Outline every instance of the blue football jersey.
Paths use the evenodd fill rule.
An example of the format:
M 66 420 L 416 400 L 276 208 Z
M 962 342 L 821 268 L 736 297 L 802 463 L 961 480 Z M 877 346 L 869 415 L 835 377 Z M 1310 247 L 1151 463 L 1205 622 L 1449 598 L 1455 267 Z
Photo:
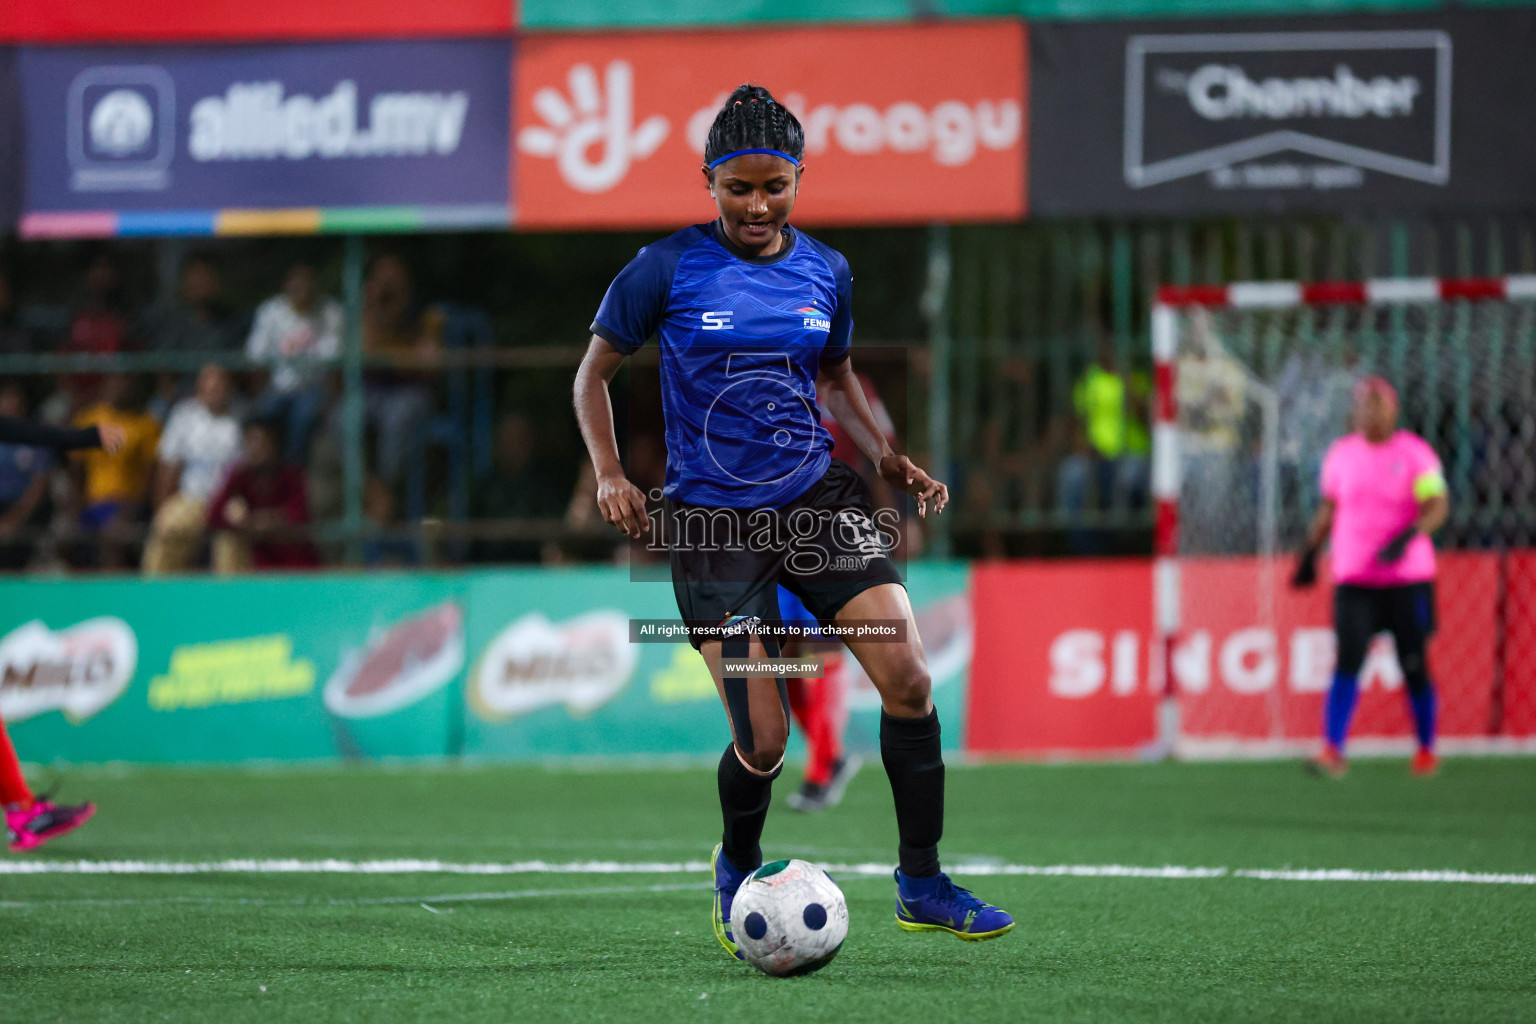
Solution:
M 770 257 L 750 258 L 732 250 L 713 223 L 692 226 L 642 249 L 609 287 L 590 330 L 622 353 L 634 353 L 653 333 L 659 336 L 667 461 L 665 495 L 678 501 L 708 507 L 754 508 L 781 507 L 806 492 L 828 469 L 833 439 L 820 422 L 815 383 L 820 367 L 837 363 L 848 356 L 852 330 L 850 269 L 842 254 L 788 227 L 783 247 Z

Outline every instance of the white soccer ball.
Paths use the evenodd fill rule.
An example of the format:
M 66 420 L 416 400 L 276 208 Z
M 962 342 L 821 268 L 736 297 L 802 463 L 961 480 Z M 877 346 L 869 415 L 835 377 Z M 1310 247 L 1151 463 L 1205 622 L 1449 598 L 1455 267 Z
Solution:
M 794 859 L 771 862 L 755 870 L 739 887 L 731 908 L 732 934 L 746 961 L 770 976 L 785 977 L 806 974 L 819 970 L 834 958 L 848 934 L 848 912 L 844 895 L 823 869 L 805 860 Z

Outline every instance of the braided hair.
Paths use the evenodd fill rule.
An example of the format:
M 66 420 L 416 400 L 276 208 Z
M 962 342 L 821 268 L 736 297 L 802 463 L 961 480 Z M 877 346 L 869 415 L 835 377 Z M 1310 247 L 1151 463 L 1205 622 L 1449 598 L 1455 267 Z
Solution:
M 744 83 L 733 92 L 715 118 L 708 134 L 704 154 L 705 163 L 709 164 L 728 154 L 745 149 L 770 149 L 780 151 L 799 161 L 804 152 L 804 131 L 798 119 L 763 87 Z

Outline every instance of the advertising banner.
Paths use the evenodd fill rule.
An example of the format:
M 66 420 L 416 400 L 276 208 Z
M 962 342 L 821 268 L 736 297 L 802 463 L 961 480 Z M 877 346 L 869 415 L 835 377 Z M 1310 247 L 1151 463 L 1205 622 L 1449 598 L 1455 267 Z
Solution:
M 1508 128 L 1536 103 L 1536 11 L 1529 8 L 1394 16 L 1049 24 L 1031 28 L 1031 211 L 1061 216 L 1116 214 L 1196 215 L 1211 212 L 1248 212 L 1528 208 L 1536 203 L 1536 136 Z
M 1257 559 L 1181 559 L 1181 589 L 1230 598 L 1199 601 L 1199 615 L 1187 615 L 1172 663 L 1181 698 L 1181 735 L 1193 744 L 1214 744 L 1217 751 L 1230 741 L 1303 742 L 1317 740 L 1335 659 L 1330 585 L 1299 592 L 1288 588 L 1285 572 L 1262 575 Z M 1488 736 L 1498 667 L 1499 558 L 1482 553 L 1440 553 L 1437 586 L 1438 631 L 1429 648 L 1429 668 L 1440 695 L 1439 730 L 1446 739 Z M 1360 676 L 1360 696 L 1351 731 L 1352 739 L 1404 738 L 1413 735 L 1400 667 L 1390 638 L 1383 634 L 1374 642 Z M 1253 596 L 1262 579 L 1270 581 L 1274 625 L 1257 621 Z
M 342 578 L 156 581 L 0 582 L 0 715 L 25 758 L 45 762 L 194 762 L 442 755 L 457 724 L 457 698 L 450 685 L 462 675 L 465 639 L 457 587 L 433 577 Z
M 24 149 L 24 135 L 21 118 L 19 85 L 16 76 L 15 50 L 8 48 L 0 48 L 0 233 L 8 232 L 16 222 L 21 206 L 22 167 Z
M 60 234 L 104 211 L 159 215 L 159 231 L 194 230 L 201 212 L 228 210 L 411 206 L 468 211 L 506 222 L 510 42 L 503 40 L 418 40 L 269 46 L 25 49 L 19 55 L 28 142 L 26 234 Z
M 1500 715 L 1494 726 L 1499 734 L 1520 738 L 1536 738 L 1536 551 L 1519 551 L 1508 554 L 1505 599 L 1506 616 L 1503 632 L 1504 653 Z
M 670 585 L 632 583 L 622 568 L 467 573 L 184 580 L 0 581 L 0 715 L 25 759 L 41 762 L 193 762 L 466 756 L 496 760 L 716 756 L 729 739 L 728 725 L 703 660 L 685 643 L 630 643 L 629 619 L 675 619 L 678 614 Z M 965 564 L 938 563 L 913 567 L 908 586 L 927 649 L 934 693 L 951 750 L 959 747 L 972 637 Z M 877 748 L 879 697 L 854 665 L 847 690 L 848 747 L 872 754 Z
M 967 750 L 984 755 L 1128 755 L 1154 741 L 1157 697 L 1151 672 L 1152 606 L 1150 563 L 1142 560 L 985 563 L 977 566 L 972 577 L 977 639 L 967 729 Z
M 11 42 L 67 43 L 207 41 L 211 42 L 268 41 L 287 39 L 394 38 L 509 33 L 514 23 L 517 0 L 455 0 L 451 3 L 426 4 L 411 0 L 273 0 L 253 4 L 243 0 L 135 0 L 129 8 L 114 0 L 9 0 L 0 7 L 0 40 Z
M 1145 750 L 1156 738 L 1159 672 L 1155 672 L 1151 563 L 1140 561 L 982 564 L 973 571 L 977 643 L 969 699 L 967 750 L 986 755 L 1123 755 Z M 1183 625 L 1171 661 L 1178 692 L 1180 750 L 1185 753 L 1231 755 L 1253 750 L 1301 751 L 1316 743 L 1335 658 L 1330 585 L 1297 592 L 1287 586 L 1287 572 L 1266 572 L 1257 558 L 1181 558 L 1179 587 L 1186 596 Z M 1454 551 L 1440 554 L 1438 631 L 1429 649 L 1430 672 L 1440 694 L 1440 734 L 1451 741 L 1536 733 L 1536 674 L 1529 669 L 1536 636 L 1536 558 L 1527 553 L 1509 555 L 1508 603 L 1500 603 L 1500 556 Z M 1359 702 L 1350 737 L 1357 740 L 1404 740 L 1412 735 L 1402 672 L 1389 636 L 1377 637 L 1361 674 Z
M 488 575 L 475 580 L 468 591 L 469 627 L 476 653 L 466 680 L 464 753 L 471 756 L 519 760 L 582 756 L 701 756 L 718 754 L 730 740 L 729 727 L 710 675 L 700 656 L 686 642 L 630 643 L 629 619 L 677 619 L 676 604 L 670 584 L 618 582 L 619 574 L 589 574 L 586 586 L 570 586 L 568 573 L 542 574 L 534 601 L 526 575 Z M 972 641 L 967 590 L 968 570 L 963 564 L 928 563 L 911 565 L 908 587 L 927 653 L 940 720 L 952 723 L 944 738 L 950 749 L 958 749 Z M 878 750 L 879 697 L 868 679 L 849 656 L 847 746 L 871 755 Z M 798 729 L 792 729 L 792 752 L 802 750 Z
M 1015 219 L 1023 214 L 1026 122 L 1024 26 L 1016 21 L 870 28 L 759 29 L 746 38 L 731 32 L 537 36 L 520 41 L 515 75 L 515 212 L 518 225 L 531 228 L 678 228 L 715 217 L 700 168 L 707 131 L 729 92 L 744 81 L 766 86 L 795 113 L 806 129 L 806 169 L 794 222 L 806 224 L 880 224 Z

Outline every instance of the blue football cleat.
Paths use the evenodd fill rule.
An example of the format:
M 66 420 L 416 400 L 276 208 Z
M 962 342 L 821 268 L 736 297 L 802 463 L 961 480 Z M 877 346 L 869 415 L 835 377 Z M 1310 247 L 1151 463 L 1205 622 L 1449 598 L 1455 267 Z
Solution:
M 723 844 L 717 844 L 712 853 L 712 863 L 714 878 L 714 896 L 712 924 L 715 935 L 723 947 L 736 959 L 745 959 L 734 940 L 730 923 L 730 917 L 732 902 L 739 887 L 751 872 L 738 870 L 723 854 Z
M 900 928 L 908 932 L 945 931 L 967 941 L 981 941 L 998 937 L 1011 930 L 1016 922 L 1006 912 L 979 899 L 966 889 L 955 885 L 946 874 L 941 873 L 931 878 L 909 878 L 898 870 L 895 874 L 897 884 L 896 919 Z

